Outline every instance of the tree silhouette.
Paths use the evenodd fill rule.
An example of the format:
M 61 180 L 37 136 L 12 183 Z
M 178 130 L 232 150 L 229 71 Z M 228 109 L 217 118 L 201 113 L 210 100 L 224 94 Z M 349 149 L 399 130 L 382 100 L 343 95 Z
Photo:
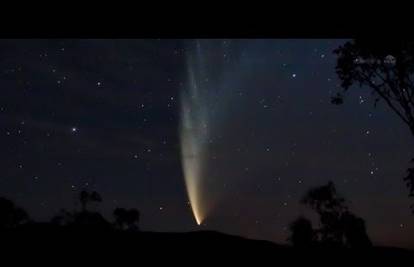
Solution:
M 341 81 L 342 88 L 346 91 L 353 85 L 356 84 L 360 87 L 370 88 L 375 100 L 375 104 L 382 99 L 387 105 L 409 128 L 414 136 L 414 42 L 410 41 L 397 41 L 391 38 L 388 40 L 358 40 L 350 41 L 341 46 L 334 51 L 338 56 L 336 71 Z M 342 96 L 340 93 L 331 99 L 334 104 L 343 104 Z
M 341 218 L 343 226 L 343 231 L 347 246 L 355 248 L 363 248 L 373 246 L 367 234 L 364 220 L 347 211 L 343 214 Z
M 135 209 L 129 209 L 129 210 L 122 208 L 116 208 L 113 213 L 113 214 L 115 218 L 115 225 L 118 229 L 125 230 L 135 230 L 133 231 L 139 230 L 138 223 L 139 223 L 140 215 L 139 211 Z
M 329 182 L 325 185 L 310 189 L 305 195 L 301 202 L 315 211 L 319 216 L 320 228 L 313 230 L 311 222 L 305 218 L 299 218 L 290 225 L 290 230 L 292 233 L 290 240 L 294 246 L 301 247 L 317 243 L 334 247 L 341 247 L 345 246 L 354 248 L 367 247 L 372 246 L 366 231 L 364 220 L 351 213 L 345 203 L 345 199 L 339 196 L 333 182 Z
M 0 229 L 4 229 L 15 228 L 25 223 L 29 222 L 29 217 L 25 210 L 19 207 L 15 206 L 15 205 L 11 200 L 1 197 L 0 198 Z
M 408 176 L 404 177 L 404 181 L 405 181 L 407 186 L 409 189 L 409 195 L 410 197 L 414 197 L 414 167 L 411 167 L 407 169 L 407 175 Z M 411 207 L 413 214 L 414 212 L 414 204 L 412 204 Z M 414 159 L 413 160 L 412 158 L 411 163 L 414 164 Z
M 89 192 L 84 190 L 79 193 L 79 200 L 82 206 L 81 211 L 75 211 L 71 212 L 61 209 L 59 214 L 55 216 L 51 219 L 51 223 L 62 226 L 77 227 L 88 227 L 88 229 L 108 229 L 110 226 L 110 224 L 99 212 L 87 210 L 87 205 L 92 202 L 102 202 L 102 199 L 99 193 L 95 192 L 97 191 Z
M 345 204 L 345 200 L 337 195 L 336 189 L 333 183 L 329 181 L 327 185 L 322 186 L 309 190 L 302 200 L 302 203 L 309 206 L 318 213 L 319 217 L 320 217 L 321 229 L 319 230 L 321 239 L 322 242 L 327 244 L 338 245 L 342 244 L 343 238 L 343 234 L 341 224 L 341 215 L 348 210 Z
M 345 92 L 354 84 L 370 89 L 375 99 L 375 104 L 381 100 L 408 126 L 414 137 L 414 41 L 397 40 L 390 38 L 386 40 L 356 40 L 350 41 L 341 46 L 334 51 L 338 56 L 336 70 L 342 86 Z M 414 198 L 414 167 L 407 170 L 408 175 L 404 179 L 410 192 L 409 196 Z M 343 97 L 341 93 L 331 99 L 333 104 L 343 104 Z M 411 208 L 414 214 L 414 204 Z
M 312 246 L 315 240 L 315 232 L 313 228 L 312 229 L 312 225 L 311 221 L 304 217 L 299 217 L 289 225 L 289 229 L 291 233 L 291 235 L 288 239 L 293 245 L 293 246 L 301 248 L 307 248 Z
M 87 206 L 89 203 L 96 202 L 98 203 L 103 201 L 100 194 L 95 191 L 91 192 L 84 190 L 79 193 L 79 200 L 82 206 L 82 212 L 75 212 L 70 216 L 72 220 L 71 224 L 75 226 L 89 227 L 93 227 L 97 229 L 102 228 L 106 228 L 110 225 L 99 212 L 96 212 L 87 210 Z

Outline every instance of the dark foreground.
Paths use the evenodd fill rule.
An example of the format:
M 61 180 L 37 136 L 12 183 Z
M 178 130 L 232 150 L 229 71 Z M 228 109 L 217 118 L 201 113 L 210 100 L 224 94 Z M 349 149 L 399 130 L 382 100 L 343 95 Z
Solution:
M 15 231 L 1 232 L 1 252 L 3 259 L 10 258 L 14 263 L 23 262 L 31 264 L 39 263 L 56 266 L 65 265 L 90 265 L 97 266 L 107 264 L 118 266 L 150 266 L 162 263 L 174 266 L 197 266 L 207 264 L 221 266 L 221 263 L 228 263 L 255 266 L 269 265 L 280 266 L 287 264 L 297 266 L 312 265 L 316 264 L 327 266 L 359 264 L 373 266 L 379 264 L 391 264 L 397 266 L 414 259 L 414 252 L 402 249 L 376 247 L 359 251 L 346 249 L 320 248 L 301 250 L 265 241 L 247 239 L 215 232 L 205 231 L 185 233 L 124 232 L 86 229 L 71 229 L 38 225 Z

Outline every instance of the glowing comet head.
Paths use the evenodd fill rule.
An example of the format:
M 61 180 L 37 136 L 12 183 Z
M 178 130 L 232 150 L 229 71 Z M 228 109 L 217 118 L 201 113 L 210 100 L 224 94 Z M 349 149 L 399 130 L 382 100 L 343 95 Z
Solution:
M 204 219 L 205 214 L 203 208 L 201 200 L 200 179 L 200 175 L 199 171 L 200 169 L 200 165 L 198 161 L 198 157 L 190 158 L 183 157 L 183 164 L 184 174 L 186 185 L 188 195 L 190 200 L 190 204 L 192 209 L 193 214 L 197 224 L 200 225 Z
M 196 213 L 194 213 L 195 219 L 198 226 L 200 226 L 202 222 L 198 217 Z

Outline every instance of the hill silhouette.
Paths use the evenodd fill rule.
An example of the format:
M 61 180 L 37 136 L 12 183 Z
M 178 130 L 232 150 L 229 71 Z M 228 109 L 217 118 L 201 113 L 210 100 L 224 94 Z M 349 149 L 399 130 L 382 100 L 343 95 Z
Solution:
M 301 249 L 285 245 L 281 245 L 268 241 L 256 240 L 210 231 L 200 231 L 180 233 L 156 232 L 138 232 L 103 229 L 94 229 L 88 226 L 79 228 L 61 227 L 48 223 L 32 223 L 20 228 L 1 233 L 2 239 L 2 251 L 4 255 L 26 255 L 18 260 L 30 261 L 43 258 L 52 262 L 63 262 L 103 264 L 111 262 L 119 264 L 125 264 L 129 262 L 147 266 L 144 262 L 187 265 L 211 263 L 215 262 L 250 263 L 270 262 L 296 265 L 313 264 L 326 265 L 366 263 L 373 264 L 387 263 L 393 264 L 412 259 L 414 255 L 413 251 L 398 248 L 376 247 L 360 250 L 356 249 L 316 247 L 307 249 Z

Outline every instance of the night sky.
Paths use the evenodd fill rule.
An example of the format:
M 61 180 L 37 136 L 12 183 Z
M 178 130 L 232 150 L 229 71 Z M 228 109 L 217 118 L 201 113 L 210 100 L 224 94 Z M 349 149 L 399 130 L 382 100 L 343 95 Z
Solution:
M 180 152 L 180 96 L 188 87 L 188 57 L 196 53 L 196 40 L 0 40 L 0 47 L 0 171 L 0 194 L 23 206 L 35 220 L 48 220 L 62 208 L 80 209 L 77 198 L 81 189 L 98 190 L 104 201 L 96 208 L 109 218 L 115 207 L 138 208 L 141 213 L 141 229 L 152 231 L 186 231 L 206 229 L 285 243 L 288 233 L 286 225 L 299 215 L 311 215 L 310 211 L 299 204 L 299 200 L 310 187 L 319 186 L 332 179 L 341 194 L 350 201 L 351 210 L 365 219 L 369 235 L 376 244 L 414 248 L 414 216 L 408 207 L 412 203 L 402 179 L 411 159 L 414 140 L 407 127 L 383 103 L 375 107 L 369 88 L 352 90 L 341 107 L 331 104 L 330 98 L 341 90 L 335 71 L 336 56 L 331 52 L 346 40 L 201 40 L 202 48 L 197 53 L 207 62 L 202 78 L 217 101 L 205 101 L 215 128 L 208 144 L 208 164 L 217 201 L 200 227 L 195 223 L 185 185 Z

